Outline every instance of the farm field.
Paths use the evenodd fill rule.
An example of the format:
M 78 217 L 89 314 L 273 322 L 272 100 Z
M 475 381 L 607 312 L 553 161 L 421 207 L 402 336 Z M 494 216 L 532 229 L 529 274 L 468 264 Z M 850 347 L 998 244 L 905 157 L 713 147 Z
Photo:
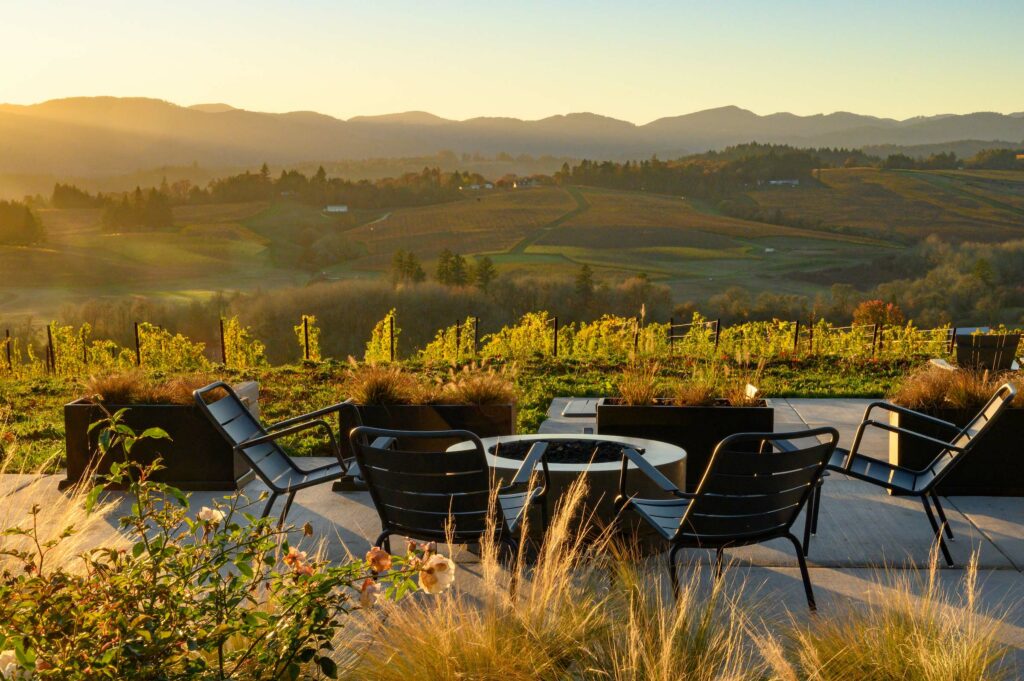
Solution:
M 96 297 L 129 295 L 188 300 L 225 292 L 303 285 L 317 276 L 335 279 L 385 277 L 396 249 L 413 251 L 432 274 L 437 254 L 446 247 L 467 256 L 490 255 L 499 271 L 519 276 L 571 275 L 583 262 L 594 268 L 597 278 L 614 282 L 641 272 L 670 286 L 678 300 L 700 300 L 736 284 L 754 291 L 815 295 L 838 281 L 869 286 L 871 276 L 891 278 L 900 250 L 932 233 L 948 238 L 998 241 L 1024 237 L 1024 177 L 1019 173 L 991 171 L 882 171 L 871 169 L 839 169 L 820 172 L 820 183 L 795 188 L 783 187 L 748 192 L 765 215 L 775 211 L 822 227 L 807 229 L 734 218 L 717 212 L 715 203 L 662 195 L 581 187 L 538 187 L 522 190 L 477 190 L 456 202 L 418 207 L 351 211 L 340 215 L 325 215 L 318 207 L 287 201 L 180 206 L 174 208 L 175 230 L 107 235 L 101 231 L 99 209 L 38 210 L 49 240 L 38 247 L 0 247 L 0 318 L 54 316 L 62 305 Z M 328 243 L 337 256 L 324 262 L 313 258 L 325 250 Z
M 854 169 L 825 169 L 820 171 L 820 184 L 793 188 L 785 187 L 749 192 L 749 196 L 763 209 L 820 221 L 825 226 L 848 227 L 874 231 L 883 237 L 922 239 L 931 234 L 958 241 L 1001 241 L 1024 237 L 1024 178 L 1021 173 L 992 171 L 910 171 L 858 168 Z

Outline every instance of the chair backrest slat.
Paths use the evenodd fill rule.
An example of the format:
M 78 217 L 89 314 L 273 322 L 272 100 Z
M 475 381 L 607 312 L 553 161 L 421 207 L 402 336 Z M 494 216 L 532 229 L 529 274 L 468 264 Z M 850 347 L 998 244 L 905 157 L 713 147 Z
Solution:
M 838 440 L 838 432 L 831 427 L 793 433 L 759 433 L 739 434 L 728 437 L 717 446 L 695 494 L 679 524 L 678 536 L 721 542 L 733 539 L 740 541 L 762 539 L 785 534 L 796 518 L 829 460 Z M 790 442 L 801 440 L 813 443 L 803 447 L 795 447 Z M 827 437 L 824 443 L 814 438 Z
M 421 539 L 445 540 L 449 530 L 455 538 L 461 540 L 478 539 L 486 529 L 492 479 L 480 439 L 468 431 L 396 431 L 358 426 L 350 432 L 352 448 L 385 530 Z M 431 450 L 430 443 L 443 445 L 454 441 L 471 441 L 475 446 L 466 450 L 444 451 Z M 373 443 L 380 437 L 391 438 L 409 449 L 398 450 L 375 447 Z M 496 521 L 503 522 L 499 509 L 494 509 L 499 516 Z
M 254 438 L 267 434 L 266 428 L 254 417 L 231 387 L 224 382 L 216 382 L 192 392 L 197 406 L 211 421 L 215 427 L 232 446 L 236 446 Z M 289 486 L 288 473 L 295 471 L 288 456 L 276 443 L 268 442 L 250 447 L 242 448 L 240 453 L 260 479 L 272 489 L 278 489 Z M 206 403 L 206 396 L 223 390 L 224 396 L 210 403 Z

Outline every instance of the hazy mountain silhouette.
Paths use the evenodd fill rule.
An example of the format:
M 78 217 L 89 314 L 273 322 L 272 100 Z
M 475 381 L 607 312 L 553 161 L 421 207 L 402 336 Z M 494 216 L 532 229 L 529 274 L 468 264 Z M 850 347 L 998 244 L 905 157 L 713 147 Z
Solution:
M 1024 112 L 1011 114 L 985 113 L 917 117 L 902 121 L 844 112 L 807 116 L 779 113 L 762 116 L 732 105 L 663 119 L 640 125 L 590 113 L 559 115 L 533 121 L 496 117 L 453 121 L 420 111 L 342 120 L 314 112 L 274 114 L 248 111 L 219 103 L 185 107 L 152 98 L 76 97 L 29 105 L 0 105 L 0 172 L 93 175 L 128 172 L 162 165 L 257 166 L 265 161 L 275 164 L 382 157 L 404 157 L 433 154 L 441 150 L 492 155 L 499 152 L 615 159 L 680 155 L 753 140 L 811 146 L 930 145 L 961 140 L 1024 140 Z

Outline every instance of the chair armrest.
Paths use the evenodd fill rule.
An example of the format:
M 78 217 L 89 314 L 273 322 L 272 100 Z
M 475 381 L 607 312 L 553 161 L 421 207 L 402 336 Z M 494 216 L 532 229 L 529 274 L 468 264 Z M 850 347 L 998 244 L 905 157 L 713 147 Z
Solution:
M 350 399 L 340 403 L 292 418 L 286 419 L 266 427 L 267 432 L 273 432 L 280 429 L 289 427 L 295 424 L 306 422 L 322 418 L 333 413 L 351 409 L 357 416 L 357 424 L 361 421 L 358 417 L 358 409 Z
M 947 421 L 913 410 L 886 402 L 880 401 L 870 403 L 865 412 L 863 420 L 868 420 L 872 411 L 876 408 L 895 413 L 912 416 L 937 426 L 941 426 L 956 432 L 960 431 L 961 427 L 951 422 Z
M 340 450 L 333 430 L 327 422 L 322 419 L 316 419 L 300 423 L 241 442 L 234 447 L 235 451 L 240 451 L 257 445 L 275 441 L 282 438 L 313 428 L 323 428 L 327 434 L 336 457 L 340 460 Z
M 528 484 L 530 480 L 538 462 L 542 465 L 543 485 L 539 490 L 535 490 L 533 496 L 535 501 L 542 500 L 550 487 L 550 478 L 547 460 L 545 454 L 549 443 L 539 440 L 532 445 L 512 481 L 499 490 L 499 494 L 509 492 L 515 487 Z
M 890 432 L 911 437 L 958 452 L 964 452 L 965 448 L 950 443 L 946 441 L 923 434 L 909 429 L 893 426 L 887 423 L 869 420 L 864 425 L 878 428 Z
M 641 452 L 629 447 L 622 448 L 623 458 L 620 472 L 619 489 L 619 498 L 626 499 L 626 486 L 628 467 L 631 462 L 653 482 L 659 486 L 662 490 L 682 498 L 687 498 L 691 497 L 681 490 L 668 478 L 643 457 Z

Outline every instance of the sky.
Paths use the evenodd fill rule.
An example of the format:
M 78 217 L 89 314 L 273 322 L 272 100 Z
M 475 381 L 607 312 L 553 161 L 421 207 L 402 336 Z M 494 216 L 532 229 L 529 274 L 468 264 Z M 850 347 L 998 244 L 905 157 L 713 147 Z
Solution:
M 723 105 L 736 105 L 764 114 L 787 110 L 801 115 L 846 111 L 896 118 L 977 111 L 1024 112 L 1024 0 L 769 1 L 734 0 L 627 3 L 598 0 L 445 2 L 212 0 L 167 2 L 0 0 L 0 102 L 26 104 L 70 96 L 106 95 L 155 97 L 184 105 L 222 101 L 244 109 L 274 112 L 312 110 L 342 118 L 422 109 L 447 118 L 506 116 L 534 119 L 561 113 L 589 111 L 639 123 Z

